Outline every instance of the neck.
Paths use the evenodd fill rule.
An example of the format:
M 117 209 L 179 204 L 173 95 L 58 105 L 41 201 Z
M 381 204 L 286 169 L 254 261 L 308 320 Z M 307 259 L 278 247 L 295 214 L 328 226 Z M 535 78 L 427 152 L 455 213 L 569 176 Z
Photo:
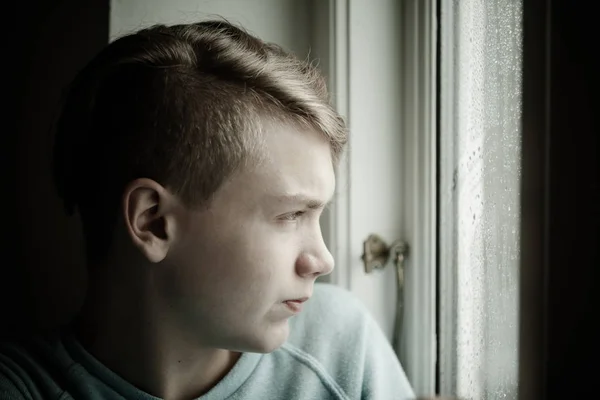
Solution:
M 239 358 L 239 354 L 226 350 L 200 346 L 200 332 L 198 342 L 191 343 L 169 323 L 168 308 L 148 299 L 155 299 L 150 279 L 138 278 L 129 280 L 120 276 L 116 279 L 107 277 L 91 276 L 89 281 L 95 283 L 89 288 L 85 303 L 76 324 L 76 334 L 78 339 L 87 350 L 102 363 L 131 384 L 154 396 L 166 399 L 189 399 L 197 397 L 208 391 L 225 376 Z

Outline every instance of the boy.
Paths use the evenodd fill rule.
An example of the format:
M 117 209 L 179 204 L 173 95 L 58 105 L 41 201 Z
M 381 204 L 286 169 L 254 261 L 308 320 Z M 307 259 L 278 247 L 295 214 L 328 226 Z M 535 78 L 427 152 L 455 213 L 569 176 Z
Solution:
M 329 104 L 325 82 L 314 67 L 224 21 L 208 21 L 195 24 L 151 27 L 123 37 L 107 46 L 74 80 L 57 125 L 54 164 L 56 185 L 69 213 L 77 210 L 83 223 L 90 283 L 84 306 L 75 322 L 56 334 L 5 345 L 0 350 L 0 399 L 409 399 L 414 395 L 389 344 L 360 302 L 339 288 L 314 283 L 317 277 L 331 272 L 334 263 L 320 235 L 319 216 L 335 191 L 334 169 L 347 139 L 345 124 Z

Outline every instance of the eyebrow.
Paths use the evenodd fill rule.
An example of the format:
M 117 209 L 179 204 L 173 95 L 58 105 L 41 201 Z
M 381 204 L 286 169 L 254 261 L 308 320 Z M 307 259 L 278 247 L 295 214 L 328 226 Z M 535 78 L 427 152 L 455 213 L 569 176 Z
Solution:
M 332 199 L 326 202 L 316 199 L 300 194 L 294 194 L 290 195 L 275 196 L 277 200 L 282 202 L 298 204 L 304 204 L 308 209 L 315 210 L 326 208 L 332 201 Z

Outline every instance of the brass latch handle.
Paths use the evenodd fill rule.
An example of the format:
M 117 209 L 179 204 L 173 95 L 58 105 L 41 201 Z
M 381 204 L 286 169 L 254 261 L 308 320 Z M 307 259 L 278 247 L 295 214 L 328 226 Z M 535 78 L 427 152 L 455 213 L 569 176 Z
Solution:
M 404 286 L 404 271 L 405 267 L 404 262 L 408 255 L 409 248 L 406 242 L 399 240 L 394 241 L 389 247 L 379 235 L 371 234 L 363 244 L 363 252 L 362 259 L 364 264 L 365 272 L 368 274 L 377 269 L 383 269 L 387 264 L 391 256 L 395 267 L 397 278 L 396 309 L 394 327 L 393 341 L 392 345 L 398 355 L 400 351 L 400 344 L 399 339 L 402 332 L 403 314 Z
M 375 269 L 383 269 L 388 262 L 391 255 L 394 264 L 397 266 L 402 263 L 408 254 L 408 246 L 406 242 L 399 240 L 394 241 L 389 247 L 378 234 L 371 234 L 363 243 L 363 252 L 362 257 L 366 273 L 370 273 Z

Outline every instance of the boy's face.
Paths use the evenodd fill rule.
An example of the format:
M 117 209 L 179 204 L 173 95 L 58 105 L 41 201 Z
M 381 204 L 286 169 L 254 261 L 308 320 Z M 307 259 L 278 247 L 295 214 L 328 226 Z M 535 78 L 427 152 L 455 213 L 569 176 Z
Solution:
M 266 160 L 254 168 L 238 172 L 220 188 L 208 210 L 186 210 L 178 223 L 181 228 L 165 262 L 168 266 L 161 277 L 162 291 L 174 312 L 172 316 L 178 330 L 194 341 L 201 341 L 203 345 L 240 351 L 269 352 L 280 346 L 288 338 L 288 320 L 295 313 L 283 302 L 311 296 L 315 280 L 318 276 L 330 273 L 333 268 L 333 258 L 323 242 L 319 221 L 322 209 L 334 194 L 335 180 L 329 144 L 315 132 L 298 131 L 289 127 L 270 128 L 264 134 Z

